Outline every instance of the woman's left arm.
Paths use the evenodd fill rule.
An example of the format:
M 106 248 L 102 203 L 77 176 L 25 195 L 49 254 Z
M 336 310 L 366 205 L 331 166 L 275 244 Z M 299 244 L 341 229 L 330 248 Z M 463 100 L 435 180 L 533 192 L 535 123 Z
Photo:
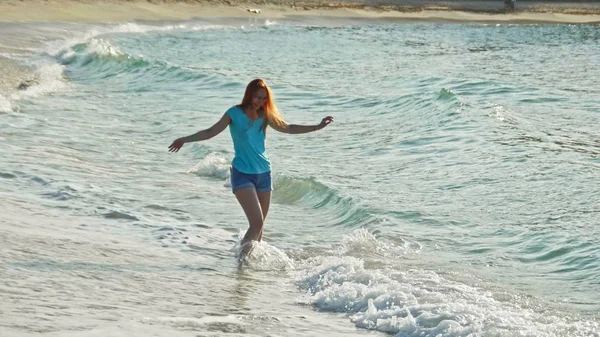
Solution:
M 271 125 L 274 129 L 280 132 L 291 134 L 300 134 L 312 132 L 322 129 L 334 121 L 332 116 L 328 116 L 323 118 L 319 125 L 306 125 L 288 124 L 281 126 L 275 125 Z

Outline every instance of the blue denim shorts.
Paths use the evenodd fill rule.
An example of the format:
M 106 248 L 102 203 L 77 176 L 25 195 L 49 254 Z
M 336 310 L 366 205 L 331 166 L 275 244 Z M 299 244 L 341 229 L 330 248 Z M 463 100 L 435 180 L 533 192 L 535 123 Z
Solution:
M 269 172 L 258 174 L 247 174 L 239 171 L 232 166 L 230 170 L 230 178 L 232 190 L 233 193 L 238 189 L 250 187 L 254 187 L 257 192 L 261 192 L 272 191 L 271 172 Z

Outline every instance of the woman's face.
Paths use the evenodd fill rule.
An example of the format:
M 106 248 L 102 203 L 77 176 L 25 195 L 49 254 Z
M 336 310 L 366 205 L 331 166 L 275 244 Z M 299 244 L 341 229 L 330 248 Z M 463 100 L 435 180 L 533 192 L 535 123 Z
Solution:
M 267 100 L 267 93 L 266 89 L 262 88 L 261 88 L 254 92 L 254 93 L 252 97 L 252 108 L 257 110 L 264 106 Z

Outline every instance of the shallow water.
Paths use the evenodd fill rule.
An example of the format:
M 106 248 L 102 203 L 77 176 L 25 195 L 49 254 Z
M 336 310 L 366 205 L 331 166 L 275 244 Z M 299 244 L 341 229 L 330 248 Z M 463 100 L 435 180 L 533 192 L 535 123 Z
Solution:
M 2 56 L 37 69 L 32 86 L 0 97 L 0 196 L 1 280 L 0 331 L 1 335 L 119 336 L 331 335 L 464 336 L 599 336 L 600 308 L 599 216 L 600 120 L 600 26 L 588 25 L 491 25 L 330 21 L 274 21 L 214 19 L 205 21 L 92 25 L 3 23 Z M 235 258 L 239 238 L 247 228 L 245 218 L 229 188 L 228 169 L 233 152 L 228 132 L 202 143 L 187 144 L 177 155 L 166 151 L 171 140 L 210 126 L 231 106 L 240 102 L 246 83 L 263 76 L 274 90 L 278 105 L 290 123 L 315 124 L 329 114 L 337 120 L 322 132 L 293 136 L 268 132 L 268 152 L 273 164 L 273 201 L 262 242 L 239 270 Z

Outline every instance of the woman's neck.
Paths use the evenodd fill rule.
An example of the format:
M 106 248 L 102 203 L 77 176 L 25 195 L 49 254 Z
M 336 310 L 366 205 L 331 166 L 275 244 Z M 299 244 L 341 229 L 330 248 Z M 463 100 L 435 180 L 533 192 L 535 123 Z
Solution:
M 243 110 L 245 114 L 250 115 L 257 115 L 258 113 L 258 109 L 246 108 L 243 109 Z
M 255 109 L 251 108 L 247 107 L 249 108 L 242 108 L 243 111 L 245 115 L 251 117 L 255 118 L 259 118 L 261 114 L 261 108 Z

